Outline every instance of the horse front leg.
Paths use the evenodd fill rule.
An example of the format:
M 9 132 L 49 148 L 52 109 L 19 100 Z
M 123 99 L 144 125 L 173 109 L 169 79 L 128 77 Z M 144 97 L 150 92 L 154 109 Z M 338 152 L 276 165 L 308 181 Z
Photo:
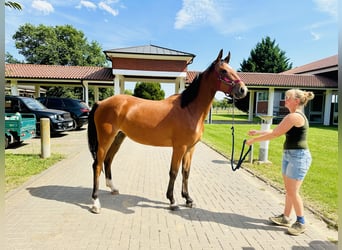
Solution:
M 122 143 L 126 136 L 123 132 L 120 131 L 116 136 L 111 146 L 108 151 L 104 162 L 105 168 L 106 186 L 110 188 L 113 195 L 119 194 L 119 190 L 114 186 L 112 179 L 111 169 L 111 165 L 115 155 L 118 151 Z
M 185 152 L 185 148 L 174 148 L 173 151 L 172 156 L 170 169 L 169 174 L 169 182 L 167 191 L 166 195 L 167 197 L 170 201 L 170 209 L 172 210 L 176 210 L 178 207 L 175 201 L 173 193 L 174 189 L 174 184 L 177 176 L 181 161 Z
M 183 175 L 182 184 L 182 197 L 186 199 L 186 204 L 188 207 L 192 207 L 193 205 L 193 199 L 190 197 L 188 189 L 188 179 L 189 177 L 191 164 L 192 158 L 193 153 L 195 148 L 193 147 L 192 147 L 185 153 L 182 162 L 182 177 Z

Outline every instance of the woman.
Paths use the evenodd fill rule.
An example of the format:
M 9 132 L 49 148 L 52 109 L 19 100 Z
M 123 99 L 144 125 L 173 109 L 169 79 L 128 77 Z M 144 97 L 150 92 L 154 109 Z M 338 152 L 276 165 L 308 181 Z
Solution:
M 311 163 L 311 156 L 307 142 L 307 133 L 309 125 L 303 110 L 308 101 L 314 98 L 313 92 L 308 92 L 297 89 L 291 89 L 285 92 L 285 106 L 289 111 L 290 113 L 284 117 L 280 124 L 273 130 L 264 131 L 250 130 L 248 134 L 251 136 L 258 136 L 247 140 L 246 144 L 251 145 L 256 142 L 271 140 L 285 134 L 286 136 L 283 149 L 282 170 L 283 179 L 286 191 L 284 212 L 281 215 L 269 218 L 272 223 L 283 226 L 287 226 L 289 234 L 294 235 L 299 235 L 306 230 L 304 214 L 304 208 L 302 200 L 299 193 L 300 188 Z M 296 222 L 291 225 L 290 220 L 290 215 L 293 207 L 297 217 Z

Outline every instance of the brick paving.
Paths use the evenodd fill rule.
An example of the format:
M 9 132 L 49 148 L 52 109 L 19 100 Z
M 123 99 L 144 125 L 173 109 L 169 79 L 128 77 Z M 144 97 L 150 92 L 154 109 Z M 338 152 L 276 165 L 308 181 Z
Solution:
M 307 232 L 299 236 L 289 236 L 284 228 L 268 224 L 267 217 L 283 212 L 283 195 L 242 169 L 233 173 L 228 165 L 228 160 L 200 142 L 196 147 L 189 180 L 189 191 L 195 203 L 194 208 L 188 208 L 183 205 L 184 201 L 181 197 L 181 171 L 175 183 L 175 197 L 180 206 L 179 210 L 170 212 L 166 193 L 171 152 L 171 148 L 160 148 L 141 145 L 126 139 L 115 159 L 112 168 L 114 184 L 120 191 L 120 195 L 111 195 L 105 184 L 104 174 L 102 174 L 99 195 L 102 206 L 101 214 L 92 214 L 89 210 L 91 203 L 92 180 L 91 157 L 87 147 L 86 130 L 69 132 L 64 136 L 51 139 L 51 151 L 66 154 L 66 159 L 56 164 L 41 174 L 34 177 L 17 189 L 6 194 L 6 249 L 126 249 L 238 249 L 337 249 L 337 245 L 329 241 L 338 239 L 337 232 L 327 229 L 326 225 L 306 210 Z M 31 139 L 27 144 L 17 148 L 7 150 L 15 153 L 40 153 L 40 139 Z

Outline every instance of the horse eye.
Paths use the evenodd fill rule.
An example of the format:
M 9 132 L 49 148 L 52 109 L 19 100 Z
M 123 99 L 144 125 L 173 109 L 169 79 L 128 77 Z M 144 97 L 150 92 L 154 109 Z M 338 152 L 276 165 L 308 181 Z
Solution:
M 220 73 L 227 74 L 227 70 L 224 69 L 220 71 L 222 72 Z

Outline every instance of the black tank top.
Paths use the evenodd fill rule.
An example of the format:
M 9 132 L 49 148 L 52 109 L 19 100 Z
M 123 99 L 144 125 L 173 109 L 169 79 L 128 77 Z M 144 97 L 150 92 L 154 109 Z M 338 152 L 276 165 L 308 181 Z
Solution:
M 295 112 L 297 113 L 301 115 L 302 115 L 305 120 L 305 124 L 301 127 L 297 127 L 293 126 L 286 134 L 286 139 L 284 143 L 284 149 L 308 149 L 307 136 L 307 131 L 309 127 L 308 121 L 306 117 L 303 113 L 299 112 Z

